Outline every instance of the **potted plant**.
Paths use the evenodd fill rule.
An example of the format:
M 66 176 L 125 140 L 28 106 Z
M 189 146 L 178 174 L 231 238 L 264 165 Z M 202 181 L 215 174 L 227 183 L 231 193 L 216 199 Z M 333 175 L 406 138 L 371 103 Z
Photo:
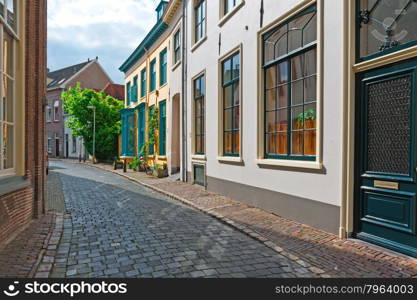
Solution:
M 153 168 L 153 175 L 158 178 L 168 177 L 168 173 L 167 164 L 165 163 L 163 164 L 155 164 Z
M 317 126 L 316 121 L 316 109 L 308 109 L 297 116 L 297 125 L 298 129 L 304 128 L 304 155 L 316 155 L 316 130 Z M 297 144 L 301 153 L 301 148 L 303 135 L 302 137 L 301 135 L 299 143 L 295 140 L 296 146 Z
M 129 164 L 129 168 L 135 171 L 138 171 L 138 168 L 141 162 L 141 159 L 139 157 L 135 157 L 137 158 L 134 158 L 132 162 Z

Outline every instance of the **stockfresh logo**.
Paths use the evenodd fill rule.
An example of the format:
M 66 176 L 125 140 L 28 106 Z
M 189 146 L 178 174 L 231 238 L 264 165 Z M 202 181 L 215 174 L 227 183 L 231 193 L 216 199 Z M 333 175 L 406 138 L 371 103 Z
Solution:
M 7 289 L 3 291 L 4 294 L 9 297 L 13 297 L 17 296 L 20 292 L 17 288 L 17 287 L 19 283 L 18 281 L 14 281 L 13 284 L 10 284 Z

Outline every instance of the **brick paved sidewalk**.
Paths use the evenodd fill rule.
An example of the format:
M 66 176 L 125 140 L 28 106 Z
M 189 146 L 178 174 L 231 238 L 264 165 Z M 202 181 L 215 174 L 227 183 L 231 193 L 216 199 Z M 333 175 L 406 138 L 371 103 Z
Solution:
M 98 164 L 95 167 L 121 175 L 160 192 L 194 207 L 224 221 L 264 243 L 271 248 L 283 255 L 302 264 L 319 273 L 323 271 L 322 277 L 417 277 L 417 260 L 412 258 L 352 239 L 344 240 L 333 234 L 321 231 L 305 225 L 241 203 L 233 199 L 203 190 L 201 187 L 178 181 L 174 181 L 170 178 L 158 179 L 145 174 L 128 170 L 127 174 L 120 170 L 114 171 L 112 165 Z
M 7 245 L 3 245 L 0 249 L 0 278 L 20 278 L 33 277 L 39 263 L 42 258 L 53 229 L 56 219 L 56 213 L 49 213 L 30 223 L 26 229 L 21 232 L 11 241 Z
M 45 278 L 49 277 L 56 252 L 56 248 L 61 238 L 63 227 L 63 222 L 64 202 L 62 190 L 62 184 L 59 177 L 56 173 L 50 172 L 48 178 L 47 200 L 45 204 L 47 213 L 38 219 L 32 221 L 23 231 L 19 233 L 6 244 L 0 246 L 0 278 L 30 278 L 34 277 L 39 278 Z

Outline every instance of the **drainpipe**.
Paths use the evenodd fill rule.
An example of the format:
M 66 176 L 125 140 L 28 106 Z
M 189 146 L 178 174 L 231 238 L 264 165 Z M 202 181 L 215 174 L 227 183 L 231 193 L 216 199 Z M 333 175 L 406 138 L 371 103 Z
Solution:
M 187 158 L 188 158 L 187 149 L 188 142 L 187 129 L 187 31 L 186 33 L 187 25 L 187 20 L 186 16 L 187 8 L 187 0 L 183 0 L 182 3 L 182 65 L 182 95 L 181 99 L 182 109 L 182 151 L 181 174 L 181 179 L 183 182 L 187 182 L 187 167 L 188 163 Z
M 347 115 L 348 111 L 348 89 L 350 88 L 348 85 L 349 67 L 350 59 L 348 58 L 349 52 L 348 47 L 350 47 L 348 31 L 348 27 L 350 26 L 348 14 L 349 8 L 348 1 L 344 1 L 343 10 L 343 48 L 343 72 L 342 76 L 343 80 L 342 111 L 342 130 L 341 134 L 342 140 L 342 166 L 341 170 L 342 174 L 341 179 L 341 202 L 340 215 L 339 238 L 347 238 L 348 200 L 347 198 L 349 194 L 347 189 L 352 188 L 347 186 L 348 180 L 347 170 L 349 168 L 347 160 L 348 156 L 348 138 L 347 134 L 348 124 L 348 119 Z

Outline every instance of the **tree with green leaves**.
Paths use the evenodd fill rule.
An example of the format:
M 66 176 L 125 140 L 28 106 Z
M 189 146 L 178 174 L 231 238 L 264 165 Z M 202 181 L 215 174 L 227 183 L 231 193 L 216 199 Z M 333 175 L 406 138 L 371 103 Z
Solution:
M 123 102 L 117 100 L 103 92 L 99 92 L 89 89 L 81 88 L 79 82 L 75 88 L 71 88 L 64 92 L 61 97 L 64 103 L 64 109 L 69 115 L 66 125 L 71 129 L 73 135 L 82 138 L 88 153 L 92 154 L 93 150 L 93 111 L 87 106 L 96 106 L 96 157 L 99 159 L 111 159 L 117 156 L 117 140 L 121 130 L 121 110 L 124 106 Z

